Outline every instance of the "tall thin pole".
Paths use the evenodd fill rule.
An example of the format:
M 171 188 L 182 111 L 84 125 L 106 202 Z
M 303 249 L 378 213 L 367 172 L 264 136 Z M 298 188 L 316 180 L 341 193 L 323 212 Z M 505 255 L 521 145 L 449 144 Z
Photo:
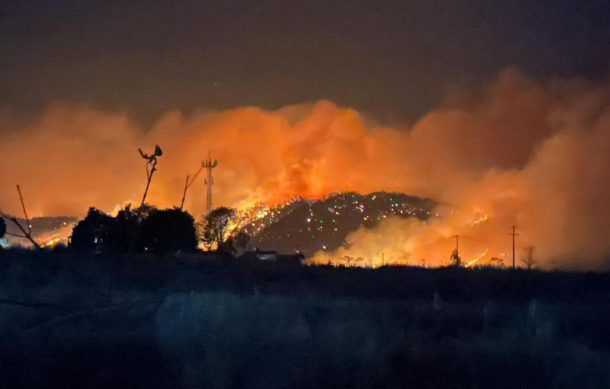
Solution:
M 28 216 L 24 201 L 20 187 L 20 185 L 16 185 L 16 186 L 19 196 L 22 208 L 25 218 L 27 225 L 28 231 L 31 235 L 32 230 L 32 226 L 30 222 L 30 220 Z
M 147 181 L 144 193 L 141 202 L 138 213 L 143 209 L 147 195 L 149 190 L 152 177 L 156 169 L 154 166 L 149 172 L 147 169 Z
M 206 169 L 208 174 L 205 183 L 207 191 L 206 202 L 206 215 L 209 214 L 212 208 L 212 189 L 214 181 L 212 174 L 213 169 L 218 166 L 218 162 L 216 159 L 212 160 L 210 153 L 208 159 L 202 162 L 202 167 Z
M 179 208 L 181 210 L 183 209 L 187 191 L 189 187 L 190 174 L 187 174 L 182 197 L 181 200 L 181 202 Z
M 518 228 L 514 225 L 512 226 L 512 233 L 510 234 L 508 234 L 512 236 L 512 267 L 515 268 L 515 237 L 519 235 L 519 234 L 516 233 L 516 228 Z
M 208 168 L 207 187 L 206 208 L 206 212 L 208 213 L 211 211 L 212 207 L 213 197 L 212 199 L 213 193 L 213 188 L 214 180 L 212 174 L 212 168 Z

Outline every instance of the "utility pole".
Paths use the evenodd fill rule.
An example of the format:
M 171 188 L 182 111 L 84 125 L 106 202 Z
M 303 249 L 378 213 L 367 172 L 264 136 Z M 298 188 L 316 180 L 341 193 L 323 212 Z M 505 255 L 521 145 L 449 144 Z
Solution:
M 206 169 L 208 174 L 206 179 L 204 180 L 207 189 L 206 204 L 206 215 L 209 214 L 212 208 L 212 189 L 214 181 L 212 174 L 212 170 L 218 166 L 218 162 L 216 159 L 212 160 L 210 152 L 208 159 L 202 162 L 202 168 Z
M 514 225 L 512 225 L 512 233 L 508 235 L 512 236 L 512 264 L 513 270 L 515 267 L 515 237 L 519 235 L 520 234 L 516 233 L 516 228 L 518 228 Z

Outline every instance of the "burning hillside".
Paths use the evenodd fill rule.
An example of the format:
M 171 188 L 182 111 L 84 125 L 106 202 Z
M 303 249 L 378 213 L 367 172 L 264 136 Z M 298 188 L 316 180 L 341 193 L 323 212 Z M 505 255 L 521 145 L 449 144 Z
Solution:
M 432 201 L 399 193 L 376 192 L 366 195 L 350 192 L 331 195 L 321 200 L 309 200 L 301 199 L 293 200 L 271 208 L 259 208 L 256 212 L 258 216 L 245 222 L 239 229 L 252 237 L 248 247 L 269 250 L 275 250 L 286 253 L 299 252 L 308 257 L 321 250 L 330 252 L 349 245 L 348 235 L 361 228 L 375 228 L 381 221 L 394 217 L 426 220 L 435 206 Z
M 69 235 L 71 235 L 73 226 L 77 222 L 77 218 L 71 217 L 37 217 L 30 220 L 30 224 L 33 238 L 43 246 L 52 246 L 58 243 L 67 243 Z M 26 238 L 19 237 L 23 233 L 11 222 L 6 219 L 7 231 L 6 241 L 8 245 L 16 245 L 29 246 L 30 244 Z M 27 226 L 26 220 L 22 219 L 16 219 L 23 226 Z
M 244 217 L 247 222 L 253 215 L 265 221 L 251 227 L 256 233 L 254 243 L 267 248 L 270 241 L 278 241 L 277 249 L 311 251 L 340 246 L 345 237 L 338 233 L 334 238 L 319 236 L 320 220 L 333 232 L 336 215 L 329 210 L 328 199 L 311 205 L 317 220 L 306 223 L 310 206 L 305 201 L 283 206 L 281 213 L 293 212 L 300 223 L 284 222 L 283 217 L 267 226 L 274 217 L 271 206 L 296 198 L 319 199 L 348 190 L 366 193 L 379 191 L 409 193 L 446 204 L 448 209 L 430 211 L 442 215 L 425 224 L 413 219 L 390 218 L 373 229 L 360 229 L 353 233 L 350 255 L 388 259 L 409 252 L 409 263 L 425 260 L 432 265 L 445 263 L 452 248 L 451 235 L 468 235 L 472 238 L 463 251 L 465 263 L 505 257 L 510 248 L 509 233 L 512 225 L 518 226 L 518 250 L 535 245 L 539 267 L 605 268 L 610 251 L 610 180 L 610 99 L 607 81 L 595 83 L 580 79 L 535 81 L 509 68 L 481 91 L 465 91 L 461 99 L 443 104 L 410 124 L 384 125 L 353 109 L 325 101 L 289 106 L 274 110 L 246 106 L 219 112 L 202 111 L 189 116 L 177 111 L 167 113 L 148 129 L 138 127 L 126 113 L 111 113 L 72 104 L 52 104 L 37 118 L 0 118 L 3 136 L 0 140 L 0 153 L 6 168 L 0 179 L 0 187 L 8 188 L 27 179 L 28 206 L 32 216 L 83 215 L 90 206 L 109 212 L 124 203 L 138 204 L 146 181 L 135 150 L 161 144 L 165 152 L 146 201 L 162 209 L 180 205 L 186 174 L 196 171 L 209 150 L 221 162 L 214 174 L 214 205 L 248 210 Z M 204 212 L 204 193 L 201 179 L 194 185 L 184 205 L 198 219 Z M 0 192 L 0 208 L 11 214 L 20 214 L 20 207 L 11 190 Z M 292 239 L 292 235 L 311 233 L 309 238 Z

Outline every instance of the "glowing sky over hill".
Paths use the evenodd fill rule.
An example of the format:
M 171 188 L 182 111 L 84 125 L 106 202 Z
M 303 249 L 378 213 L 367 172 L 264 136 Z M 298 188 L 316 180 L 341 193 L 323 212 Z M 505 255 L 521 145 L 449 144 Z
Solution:
M 179 205 L 186 174 L 193 174 L 210 151 L 221 163 L 215 171 L 215 204 L 245 209 L 255 205 L 274 206 L 298 197 L 321 199 L 333 193 L 352 191 L 364 194 L 380 191 L 400 192 L 437 200 L 439 217 L 429 221 L 389 220 L 377 229 L 354 231 L 351 252 L 330 254 L 402 257 L 438 264 L 447 260 L 450 236 L 463 235 L 465 260 L 506 258 L 509 226 L 518 225 L 520 250 L 532 245 L 542 266 L 601 267 L 610 259 L 610 105 L 609 100 L 610 6 L 607 1 L 542 0 L 533 2 L 313 0 L 304 2 L 279 1 L 157 1 L 103 2 L 92 0 L 50 2 L 33 0 L 0 3 L 0 188 L 0 210 L 14 214 L 22 212 L 13 186 L 20 183 L 32 215 L 84 215 L 91 205 L 110 212 L 128 203 L 139 204 L 145 182 L 144 165 L 136 149 L 152 150 L 159 143 L 164 151 L 147 200 L 161 208 Z M 201 178 L 193 187 L 184 206 L 199 218 L 203 211 L 205 195 Z
M 607 83 L 555 79 L 541 84 L 511 69 L 502 72 L 494 82 L 463 104 L 443 104 L 412 124 L 395 127 L 381 125 L 355 110 L 326 101 L 290 106 L 274 111 L 250 107 L 187 116 L 177 111 L 167 112 L 148 130 L 135 124 L 126 113 L 114 113 L 68 104 L 52 104 L 36 119 L 1 123 L 10 129 L 0 143 L 0 153 L 7 168 L 2 175 L 2 188 L 21 182 L 33 215 L 83 215 L 91 205 L 111 212 L 119 203 L 140 199 L 145 180 L 143 162 L 137 153 L 137 147 L 151 148 L 157 142 L 165 149 L 148 201 L 163 207 L 179 205 L 184 177 L 197 169 L 209 149 L 221 161 L 216 173 L 216 203 L 240 208 L 260 202 L 271 205 L 299 196 L 313 199 L 348 190 L 366 193 L 382 190 L 397 191 L 432 198 L 449 210 L 445 219 L 415 229 L 409 234 L 407 247 L 428 253 L 433 242 L 472 228 L 488 252 L 503 253 L 509 225 L 519 225 L 522 245 L 535 245 L 539 258 L 556 263 L 578 257 L 587 258 L 587 266 L 598 264 L 609 254 L 610 186 L 610 109 Z M 185 206 L 197 216 L 203 211 L 203 181 L 194 186 Z M 8 212 L 20 211 L 15 193 L 7 189 L 0 194 L 0 205 Z M 487 218 L 484 223 L 472 223 L 483 215 Z

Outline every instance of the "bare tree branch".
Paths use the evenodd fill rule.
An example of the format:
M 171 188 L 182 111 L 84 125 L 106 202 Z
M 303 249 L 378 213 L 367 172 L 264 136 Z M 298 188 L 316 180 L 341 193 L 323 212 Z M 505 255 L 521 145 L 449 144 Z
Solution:
M 16 217 L 8 215 L 3 212 L 0 212 L 0 216 L 16 225 L 19 230 L 23 233 L 23 237 L 16 234 L 6 233 L 9 235 L 18 237 L 28 239 L 36 249 L 42 249 L 38 242 L 35 241 L 32 236 L 31 225 L 23 197 L 21 191 L 20 186 L 16 185 L 25 219 L 27 224 L 27 230 L 23 227 Z
M 195 180 L 201 172 L 202 171 L 204 167 L 202 165 L 193 176 L 191 180 L 189 175 L 187 175 L 182 197 L 181 202 L 179 209 L 181 210 L 183 209 L 186 196 L 188 189 L 191 187 Z
M 5 219 L 10 221 L 17 226 L 17 227 L 23 234 L 22 238 L 25 238 L 29 240 L 36 249 L 41 249 L 41 247 L 32 237 L 30 232 L 28 232 L 14 216 L 10 216 L 2 212 L 1 211 L 0 216 L 1 216 Z

